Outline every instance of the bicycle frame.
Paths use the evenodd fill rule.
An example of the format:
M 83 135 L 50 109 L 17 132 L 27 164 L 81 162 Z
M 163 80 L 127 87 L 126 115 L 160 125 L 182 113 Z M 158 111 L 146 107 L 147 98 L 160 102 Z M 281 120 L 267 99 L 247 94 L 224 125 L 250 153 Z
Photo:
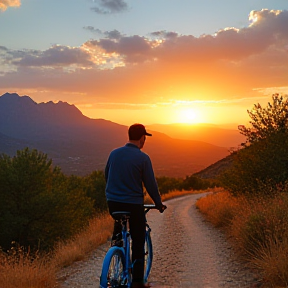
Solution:
M 120 220 L 122 225 L 122 232 L 123 247 L 114 246 L 109 249 L 104 259 L 103 264 L 102 271 L 100 279 L 100 288 L 115 287 L 125 287 L 130 288 L 132 280 L 132 272 L 133 264 L 131 260 L 130 242 L 131 238 L 130 233 L 128 228 L 129 216 L 127 216 L 130 212 L 115 212 L 118 213 L 118 220 Z M 151 237 L 150 236 L 151 229 L 148 224 L 146 218 L 146 229 L 145 242 L 147 246 L 147 251 L 145 251 L 145 262 L 144 281 L 146 282 L 148 278 L 151 268 L 153 256 Z M 150 209 L 156 209 L 155 205 L 144 204 L 145 217 Z M 116 276 L 115 278 L 111 277 L 110 279 L 110 264 L 113 268 L 113 277 L 115 272 Z M 118 264 L 113 263 L 114 258 Z M 120 269 L 121 273 L 119 273 L 119 267 L 124 269 Z
M 127 279 L 127 283 L 130 283 L 131 281 L 131 273 L 133 265 L 131 262 L 130 247 L 130 240 L 131 238 L 130 233 L 127 228 L 127 223 L 128 219 L 123 220 L 125 221 L 122 220 L 122 231 L 123 247 L 125 258 L 125 262 L 124 269 L 123 273 L 124 279 Z M 130 287 L 130 285 L 127 286 Z

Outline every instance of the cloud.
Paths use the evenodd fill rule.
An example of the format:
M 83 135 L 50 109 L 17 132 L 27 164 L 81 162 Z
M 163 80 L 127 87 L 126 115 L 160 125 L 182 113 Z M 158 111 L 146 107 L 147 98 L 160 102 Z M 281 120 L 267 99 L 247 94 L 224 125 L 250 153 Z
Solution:
M 179 34 L 175 32 L 163 31 L 154 31 L 156 32 L 152 32 L 151 35 L 153 37 L 161 38 L 166 39 L 176 38 L 178 35 Z
M 86 26 L 82 28 L 84 29 L 93 33 L 93 34 L 97 34 L 102 35 L 103 34 L 101 30 L 93 27 L 94 26 Z
M 239 61 L 245 58 L 263 53 L 271 46 L 280 45 L 287 47 L 288 39 L 288 11 L 270 11 L 265 9 L 261 11 L 252 11 L 249 17 L 253 17 L 258 20 L 254 22 L 248 27 L 240 29 L 231 27 L 219 31 L 214 35 L 204 35 L 198 38 L 191 35 L 179 35 L 175 32 L 161 31 L 152 32 L 151 35 L 154 40 L 136 35 L 132 36 L 121 35 L 119 31 L 115 30 L 110 32 L 101 33 L 107 38 L 103 39 L 90 41 L 91 45 L 100 47 L 108 53 L 117 53 L 123 56 L 129 63 L 137 55 L 139 59 L 151 60 L 156 58 L 162 61 L 179 62 L 186 62 L 190 65 L 190 61 L 202 62 L 223 60 L 234 61 Z M 113 33 L 116 35 L 112 38 Z
M 255 97 L 267 89 L 272 87 L 282 89 L 288 86 L 288 53 L 287 49 L 288 41 L 288 11 L 271 11 L 266 9 L 259 11 L 252 11 L 250 15 L 250 24 L 246 27 L 238 29 L 231 27 L 218 31 L 215 35 L 204 35 L 198 38 L 191 35 L 180 35 L 175 32 L 163 31 L 152 32 L 148 37 L 136 35 L 129 36 L 123 35 L 118 31 L 103 31 L 89 27 L 85 28 L 102 36 L 102 39 L 86 41 L 81 47 L 53 46 L 45 51 L 14 51 L 1 46 L 0 50 L 2 62 L 7 72 L 1 74 L 0 89 L 6 89 L 10 87 L 17 89 L 35 89 L 39 88 L 56 93 L 66 95 L 77 92 L 100 103 L 129 103 L 133 104 L 142 103 L 150 104 L 172 99 L 193 101 L 198 99 L 216 101 L 223 99 L 239 99 Z M 9 70 L 8 65 L 14 68 Z
M 127 10 L 128 8 L 128 6 L 126 2 L 122 0 L 95 0 L 95 2 L 99 5 L 90 9 L 99 14 L 111 14 L 123 12 Z
M 87 26 L 82 28 L 89 31 L 93 33 L 107 38 L 112 39 L 118 40 L 119 39 L 123 36 L 119 31 L 115 29 L 111 31 L 103 31 L 99 29 L 95 28 L 92 26 Z
M 124 36 L 120 37 L 120 34 L 114 33 L 110 33 L 108 39 L 103 39 L 99 40 L 89 41 L 89 45 L 102 48 L 104 51 L 111 54 L 116 53 L 119 55 L 124 57 L 126 62 L 139 63 L 144 61 L 148 59 L 152 48 L 150 43 L 148 39 L 141 37 L 137 35 L 133 36 L 128 36 L 130 37 Z
M 92 66 L 93 64 L 89 53 L 84 50 L 80 48 L 69 47 L 67 46 L 55 45 L 45 51 L 34 51 L 29 50 L 21 53 L 21 57 L 15 57 L 15 52 L 9 54 L 13 54 L 16 59 L 11 62 L 15 65 L 29 67 L 65 67 L 72 65 L 76 65 L 80 67 L 85 67 Z
M 20 7 L 21 3 L 21 0 L 0 0 L 0 10 L 4 11 L 9 7 Z

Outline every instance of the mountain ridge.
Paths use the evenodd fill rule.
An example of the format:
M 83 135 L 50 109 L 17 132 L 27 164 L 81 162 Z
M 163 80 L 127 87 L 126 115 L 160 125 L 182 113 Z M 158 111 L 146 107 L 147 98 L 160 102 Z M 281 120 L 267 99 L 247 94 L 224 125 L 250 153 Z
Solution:
M 0 97 L 0 153 L 15 155 L 17 150 L 28 147 L 37 149 L 47 154 L 52 159 L 54 164 L 61 167 L 62 171 L 67 174 L 86 175 L 95 170 L 100 170 L 104 169 L 109 153 L 114 149 L 125 144 L 128 139 L 128 127 L 105 119 L 92 119 L 85 116 L 76 106 L 60 101 L 56 103 L 51 102 L 37 104 L 28 96 L 20 96 L 15 93 L 6 93 Z M 175 139 L 159 131 L 151 131 L 154 137 L 149 137 L 143 149 L 151 158 L 156 176 L 184 177 L 192 174 L 227 156 L 229 152 L 225 148 L 201 141 L 183 140 Z

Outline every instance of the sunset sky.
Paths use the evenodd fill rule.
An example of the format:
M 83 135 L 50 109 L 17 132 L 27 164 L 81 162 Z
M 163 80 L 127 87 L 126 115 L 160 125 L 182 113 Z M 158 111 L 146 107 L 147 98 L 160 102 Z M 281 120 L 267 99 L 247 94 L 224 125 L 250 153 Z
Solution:
M 227 123 L 246 124 L 248 119 L 247 110 L 257 103 L 266 105 L 274 93 L 288 95 L 288 0 L 129 0 L 0 0 L 0 95 L 7 92 L 30 96 L 35 102 L 64 101 L 75 105 L 89 118 L 100 118 L 127 125 L 137 122 L 146 124 L 161 123 L 209 123 L 220 124 Z

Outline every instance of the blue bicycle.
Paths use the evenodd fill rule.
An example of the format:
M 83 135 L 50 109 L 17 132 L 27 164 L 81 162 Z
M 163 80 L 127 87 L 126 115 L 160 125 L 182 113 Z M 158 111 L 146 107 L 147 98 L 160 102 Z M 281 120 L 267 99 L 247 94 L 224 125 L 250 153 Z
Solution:
M 105 257 L 103 262 L 102 271 L 100 279 L 100 288 L 128 288 L 131 286 L 132 278 L 132 272 L 133 264 L 131 260 L 131 245 L 130 247 L 131 238 L 127 223 L 128 224 L 131 212 L 120 211 L 112 214 L 113 218 L 118 221 L 122 224 L 122 247 L 112 246 L 108 251 Z M 149 274 L 151 269 L 153 257 L 152 243 L 150 234 L 151 230 L 146 220 L 145 252 L 144 277 L 144 281 L 147 282 Z M 151 204 L 145 204 L 144 207 L 145 211 L 145 215 L 152 209 L 157 209 L 155 205 Z

